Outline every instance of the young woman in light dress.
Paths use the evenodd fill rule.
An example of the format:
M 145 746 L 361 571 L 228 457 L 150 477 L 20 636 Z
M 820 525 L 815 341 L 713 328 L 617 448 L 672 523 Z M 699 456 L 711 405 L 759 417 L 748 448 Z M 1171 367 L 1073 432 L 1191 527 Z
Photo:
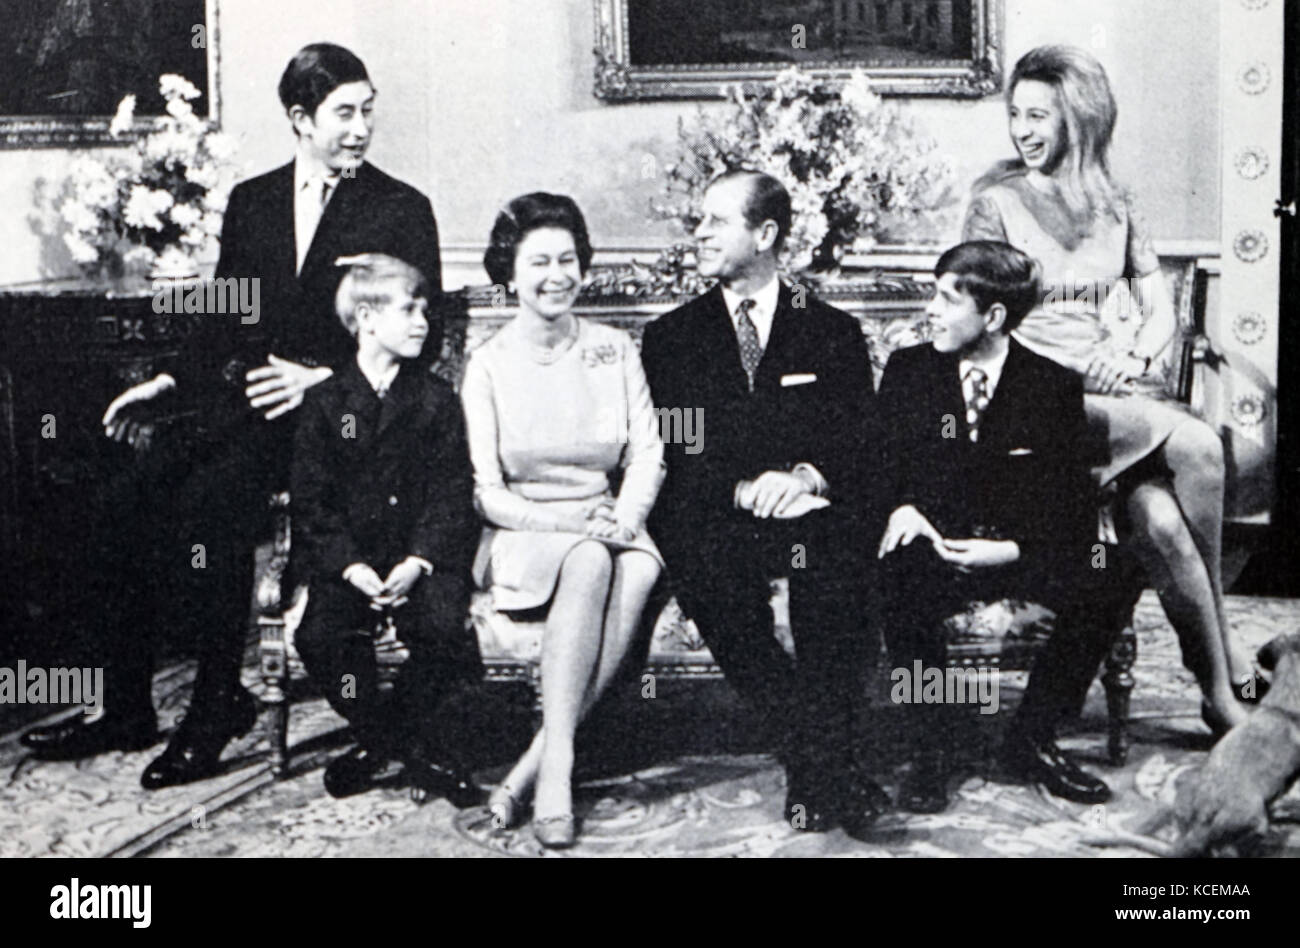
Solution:
M 1112 492 L 1119 533 L 1141 560 L 1180 639 L 1185 664 L 1197 677 L 1204 698 L 1203 718 L 1216 734 L 1245 719 L 1248 710 L 1237 700 L 1254 674 L 1248 653 L 1233 637 L 1225 614 L 1221 572 L 1225 464 L 1222 440 L 1210 426 L 1165 394 L 1162 368 L 1177 329 L 1176 317 L 1157 257 L 1130 192 L 1120 187 L 1110 174 L 1107 156 L 1118 111 L 1105 70 L 1089 53 L 1066 45 L 1034 48 L 1017 63 L 1008 87 L 1009 131 L 1018 157 L 995 166 L 977 183 L 964 225 L 964 239 L 1004 240 L 1038 259 L 1043 268 L 1046 300 L 1020 324 L 1015 336 L 1026 346 L 1082 374 L 1090 428 L 1096 440 L 1094 472 L 1099 487 Z M 1141 327 L 1128 341 L 1112 335 L 1102 314 L 1109 295 L 1118 284 L 1127 287 Z

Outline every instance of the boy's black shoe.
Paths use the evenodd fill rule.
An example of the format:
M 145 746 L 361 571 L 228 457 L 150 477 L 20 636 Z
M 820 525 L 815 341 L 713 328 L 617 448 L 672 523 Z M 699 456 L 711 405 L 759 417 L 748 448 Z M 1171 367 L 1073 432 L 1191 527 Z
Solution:
M 1021 778 L 1043 784 L 1054 795 L 1082 804 L 1100 804 L 1110 800 L 1111 792 L 1106 783 L 1081 769 L 1051 740 L 1036 741 L 1022 735 L 1007 738 L 1001 753 L 1001 762 L 1008 771 Z
M 836 827 L 839 823 L 838 815 L 827 798 L 823 788 L 800 769 L 788 768 L 787 773 L 788 788 L 784 808 L 784 818 L 794 829 L 806 832 L 826 832 Z
M 324 788 L 333 798 L 345 798 L 367 791 L 375 785 L 376 778 L 385 768 L 388 762 L 388 756 L 369 750 L 358 744 L 334 759 L 326 766 L 323 777 Z
M 423 802 L 430 797 L 436 796 L 445 798 L 458 809 L 464 809 L 482 804 L 485 800 L 485 792 L 472 779 L 468 773 L 448 762 L 435 760 L 420 753 L 410 753 L 404 759 L 405 767 L 412 790 L 412 798 L 419 802 Z

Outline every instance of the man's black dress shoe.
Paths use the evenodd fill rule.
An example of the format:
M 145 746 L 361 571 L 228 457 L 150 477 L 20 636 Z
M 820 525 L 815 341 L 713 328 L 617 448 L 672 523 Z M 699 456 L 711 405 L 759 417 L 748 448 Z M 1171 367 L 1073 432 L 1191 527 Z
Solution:
M 784 808 L 784 818 L 794 829 L 806 832 L 827 832 L 838 825 L 840 819 L 816 781 L 810 780 L 804 775 L 787 771 L 788 788 Z
M 385 755 L 367 749 L 361 745 L 357 745 L 334 759 L 325 768 L 323 782 L 326 790 L 333 798 L 346 798 L 372 789 L 377 775 L 384 770 L 389 758 Z
M 218 772 L 221 752 L 228 742 L 248 732 L 257 721 L 257 703 L 250 693 L 241 688 L 232 700 L 229 715 L 220 722 L 205 721 L 194 722 L 192 708 L 169 742 L 164 752 L 147 767 L 141 777 L 141 785 L 148 790 L 188 783 L 214 775 Z
M 1037 741 L 1019 737 L 1009 739 L 1001 754 L 1002 763 L 1012 773 L 1025 779 L 1040 783 L 1055 795 L 1076 802 L 1086 804 L 1099 804 L 1110 800 L 1111 792 L 1106 783 L 1081 769 L 1051 740 Z
M 459 810 L 483 804 L 486 794 L 471 778 L 469 774 L 448 763 L 438 761 L 417 753 L 413 753 L 404 758 L 405 768 L 412 790 L 412 798 L 421 803 L 433 796 L 443 797 Z
M 932 814 L 946 810 L 950 802 L 947 787 L 950 770 L 947 756 L 944 751 L 932 748 L 921 751 L 913 757 L 911 769 L 899 790 L 899 806 L 913 813 Z
M 862 777 L 856 777 L 851 780 L 841 808 L 841 823 L 844 830 L 851 838 L 862 839 L 869 837 L 878 819 L 893 808 L 893 802 L 885 791 L 873 781 Z
M 139 751 L 150 747 L 160 739 L 154 719 L 128 718 L 105 713 L 97 719 L 88 721 L 84 714 L 78 714 L 55 723 L 30 729 L 21 736 L 20 743 L 42 760 L 66 760 L 82 758 L 113 750 Z

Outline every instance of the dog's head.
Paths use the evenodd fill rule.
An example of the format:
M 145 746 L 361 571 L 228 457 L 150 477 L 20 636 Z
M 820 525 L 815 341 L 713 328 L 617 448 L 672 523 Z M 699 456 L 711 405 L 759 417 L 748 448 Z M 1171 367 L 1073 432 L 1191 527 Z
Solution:
M 1260 649 L 1257 657 L 1261 667 L 1271 672 L 1271 689 L 1264 700 L 1271 706 L 1280 707 L 1295 713 L 1300 713 L 1300 631 L 1277 636 Z

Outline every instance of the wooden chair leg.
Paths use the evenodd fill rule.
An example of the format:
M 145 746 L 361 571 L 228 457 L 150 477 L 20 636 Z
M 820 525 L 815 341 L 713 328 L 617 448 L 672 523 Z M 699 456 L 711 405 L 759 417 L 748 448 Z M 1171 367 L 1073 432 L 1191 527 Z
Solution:
M 287 492 L 273 495 L 269 503 L 273 512 L 274 536 L 270 557 L 256 583 L 255 595 L 259 636 L 260 671 L 264 686 L 263 703 L 269 710 L 266 734 L 270 746 L 272 771 L 277 776 L 283 776 L 288 769 L 287 732 L 289 711 L 288 696 L 289 669 L 283 584 L 290 550 L 290 518 L 288 512 L 289 498 Z
M 263 703 L 269 710 L 265 732 L 270 746 L 272 771 L 278 778 L 287 772 L 288 753 L 287 734 L 289 710 L 287 690 L 288 660 L 284 634 L 286 625 L 280 616 L 259 616 L 261 675 L 264 684 Z
M 1136 635 L 1130 623 L 1120 632 L 1106 658 L 1102 680 L 1106 693 L 1109 720 L 1108 725 L 1108 752 L 1110 763 L 1115 766 L 1121 766 L 1127 762 L 1130 745 L 1128 726 L 1131 693 L 1134 686 L 1134 679 L 1131 672 L 1136 660 L 1137 646 Z

